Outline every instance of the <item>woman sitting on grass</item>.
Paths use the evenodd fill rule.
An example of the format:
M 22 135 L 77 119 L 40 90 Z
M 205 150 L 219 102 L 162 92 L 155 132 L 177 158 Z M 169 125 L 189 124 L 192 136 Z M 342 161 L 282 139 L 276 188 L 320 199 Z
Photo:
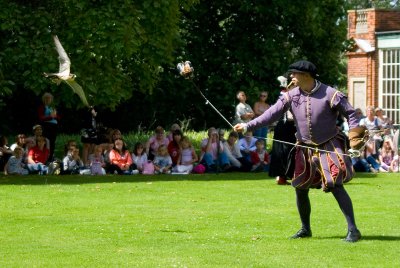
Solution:
M 31 174 L 32 173 L 37 173 L 40 175 L 46 175 L 48 171 L 48 167 L 46 166 L 50 153 L 49 149 L 46 148 L 46 139 L 42 136 L 36 138 L 36 146 L 33 147 L 29 150 L 28 155 L 28 168 Z
M 157 153 L 158 147 L 162 145 L 168 146 L 169 142 L 168 138 L 165 136 L 165 132 L 163 127 L 159 126 L 155 128 L 155 135 L 149 138 L 149 139 L 146 144 L 146 153 L 148 157 L 149 160 L 154 160 L 154 158 Z

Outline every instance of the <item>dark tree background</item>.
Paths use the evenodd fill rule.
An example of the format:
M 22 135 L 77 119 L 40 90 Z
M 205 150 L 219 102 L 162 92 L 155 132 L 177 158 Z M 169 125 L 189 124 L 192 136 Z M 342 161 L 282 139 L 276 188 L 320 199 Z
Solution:
M 61 132 L 76 133 L 82 128 L 82 114 L 86 111 L 76 95 L 64 84 L 58 86 L 51 83 L 42 76 L 43 71 L 56 71 L 58 67 L 57 55 L 51 36 L 57 34 L 72 62 L 71 71 L 77 75 L 76 81 L 82 85 L 91 104 L 96 106 L 105 125 L 127 131 L 153 128 L 159 124 L 166 127 L 175 122 L 190 122 L 190 128 L 197 130 L 211 126 L 229 127 L 205 101 L 196 89 L 195 84 L 203 92 L 215 107 L 231 121 L 236 103 L 235 95 L 238 90 L 244 90 L 251 98 L 247 101 L 252 105 L 259 91 L 266 90 L 270 93 L 269 101 L 273 104 L 278 94 L 276 77 L 285 73 L 288 65 L 296 60 L 307 59 L 315 63 L 319 69 L 320 79 L 343 90 L 346 83 L 343 44 L 346 39 L 346 9 L 355 7 L 359 8 L 375 6 L 386 7 L 398 4 L 392 1 L 346 1 L 342 0 L 300 1 L 281 0 L 253 1 L 226 0 L 216 1 L 143 0 L 139 1 L 73 0 L 20 0 L 14 1 L 0 0 L 0 92 L 0 134 L 30 133 L 32 125 L 36 123 L 36 108 L 40 102 L 40 96 L 47 91 L 53 93 L 57 107 L 62 115 Z M 178 76 L 175 70 L 176 63 L 183 60 L 190 60 L 195 68 L 195 76 L 192 82 Z

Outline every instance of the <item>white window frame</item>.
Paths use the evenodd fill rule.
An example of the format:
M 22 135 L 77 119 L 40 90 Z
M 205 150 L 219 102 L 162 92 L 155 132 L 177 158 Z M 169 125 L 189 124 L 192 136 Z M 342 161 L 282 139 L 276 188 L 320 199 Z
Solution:
M 400 125 L 400 37 L 398 34 L 396 38 L 385 37 L 380 39 L 378 36 L 379 65 L 378 72 L 378 105 L 383 109 L 385 114 L 392 120 L 395 125 Z M 390 62 L 385 59 L 390 56 Z

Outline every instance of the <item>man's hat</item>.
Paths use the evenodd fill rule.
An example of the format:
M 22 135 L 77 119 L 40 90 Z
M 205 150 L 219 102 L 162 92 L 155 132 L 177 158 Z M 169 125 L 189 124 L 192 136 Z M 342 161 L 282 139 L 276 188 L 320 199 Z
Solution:
M 34 131 L 38 128 L 42 128 L 42 126 L 38 124 L 33 126 L 33 131 Z
M 289 68 L 288 72 L 295 73 L 310 73 L 311 76 L 315 78 L 316 77 L 318 76 L 316 66 L 312 63 L 308 61 L 302 60 L 300 61 L 298 61 L 290 65 Z

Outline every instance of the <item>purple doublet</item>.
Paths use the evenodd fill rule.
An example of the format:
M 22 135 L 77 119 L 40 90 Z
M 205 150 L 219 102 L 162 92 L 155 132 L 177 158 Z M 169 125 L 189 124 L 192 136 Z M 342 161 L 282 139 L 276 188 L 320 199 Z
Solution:
M 297 87 L 281 95 L 276 103 L 267 110 L 260 116 L 253 120 L 247 123 L 247 128 L 251 130 L 258 127 L 268 125 L 277 120 L 288 110 L 293 114 L 296 126 L 296 135 L 297 143 L 312 147 L 308 148 L 297 147 L 295 173 L 292 181 L 292 185 L 298 188 L 321 187 L 327 189 L 351 180 L 353 174 L 353 170 L 350 157 L 343 155 L 346 151 L 344 139 L 336 126 L 336 121 L 340 113 L 347 119 L 350 130 L 358 125 L 358 120 L 355 115 L 355 111 L 348 101 L 344 94 L 335 89 L 315 80 L 316 83 L 314 89 L 309 92 L 304 91 Z M 330 152 L 320 151 L 322 149 Z

